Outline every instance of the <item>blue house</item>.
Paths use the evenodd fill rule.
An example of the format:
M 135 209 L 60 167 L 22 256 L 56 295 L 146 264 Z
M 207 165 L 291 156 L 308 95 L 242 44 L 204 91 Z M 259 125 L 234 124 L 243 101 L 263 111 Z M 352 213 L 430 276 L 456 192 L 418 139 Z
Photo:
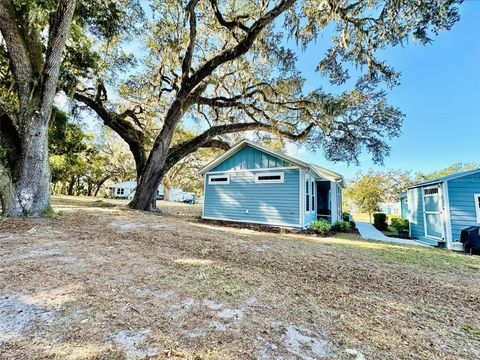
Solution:
M 323 218 L 333 223 L 341 218 L 342 210 L 342 189 L 344 185 L 343 177 L 335 172 L 270 149 L 248 140 L 243 140 L 219 157 L 207 165 L 200 171 L 204 178 L 204 196 L 203 219 L 221 220 L 296 228 L 305 228 L 316 219 Z
M 463 250 L 463 245 L 459 242 L 461 230 L 474 225 L 480 225 L 480 169 L 457 173 L 419 183 L 408 188 L 406 197 L 402 200 L 408 207 L 408 218 L 410 222 L 410 236 L 435 245 L 443 245 L 452 250 Z

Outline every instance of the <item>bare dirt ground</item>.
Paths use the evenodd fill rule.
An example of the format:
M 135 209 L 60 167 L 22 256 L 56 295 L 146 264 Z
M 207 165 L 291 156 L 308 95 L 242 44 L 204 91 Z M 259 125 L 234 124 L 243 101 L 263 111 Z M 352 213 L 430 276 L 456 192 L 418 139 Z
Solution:
M 351 235 L 326 239 L 287 234 L 276 234 L 210 225 L 198 222 L 199 207 L 160 202 L 164 215 L 147 214 L 126 209 L 123 202 L 62 197 L 54 199 L 54 208 L 64 214 L 50 218 L 0 219 L 0 359 L 143 359 L 172 358 L 201 359 L 480 359 L 480 258 L 440 250 L 363 241 Z

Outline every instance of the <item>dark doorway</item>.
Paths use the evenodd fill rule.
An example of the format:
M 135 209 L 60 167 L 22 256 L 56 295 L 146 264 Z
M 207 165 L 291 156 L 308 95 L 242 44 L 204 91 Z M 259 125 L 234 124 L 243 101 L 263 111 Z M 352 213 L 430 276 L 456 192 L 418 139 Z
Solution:
M 329 195 L 331 187 L 330 181 L 316 181 L 317 199 L 317 219 L 323 218 L 329 220 L 331 215 L 331 211 L 329 207 Z

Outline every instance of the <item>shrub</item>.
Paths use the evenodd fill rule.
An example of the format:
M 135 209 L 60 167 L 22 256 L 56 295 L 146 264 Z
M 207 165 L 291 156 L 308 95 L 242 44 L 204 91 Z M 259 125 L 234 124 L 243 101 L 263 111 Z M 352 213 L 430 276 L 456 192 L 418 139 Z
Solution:
M 409 222 L 407 219 L 399 218 L 394 218 L 392 219 L 391 220 L 391 226 L 397 230 L 408 230 L 409 228 Z
M 351 214 L 347 212 L 343 212 L 342 217 L 343 221 L 349 221 L 347 222 L 351 221 Z
M 387 215 L 384 213 L 374 213 L 373 215 L 374 221 L 374 225 L 377 229 L 382 231 L 387 230 L 388 226 L 387 221 Z
M 340 232 L 351 232 L 352 228 L 352 225 L 350 221 L 337 221 L 333 226 L 333 230 Z
M 332 227 L 330 223 L 326 220 L 325 219 L 321 219 L 315 221 L 311 223 L 308 229 L 313 232 L 321 235 L 325 235 L 329 233 L 331 231 Z

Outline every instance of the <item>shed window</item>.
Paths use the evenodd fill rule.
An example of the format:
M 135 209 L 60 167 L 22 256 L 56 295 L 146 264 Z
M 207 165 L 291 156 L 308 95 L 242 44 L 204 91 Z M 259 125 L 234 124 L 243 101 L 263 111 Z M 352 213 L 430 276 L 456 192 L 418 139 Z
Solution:
M 117 188 L 117 195 L 124 195 L 124 190 L 126 189 L 122 188 Z
M 255 183 L 283 183 L 284 181 L 284 173 L 282 172 L 280 173 L 259 173 L 255 175 Z
M 474 194 L 475 203 L 476 215 L 477 223 L 480 223 L 480 194 Z
M 221 175 L 210 175 L 208 179 L 208 183 L 216 185 L 217 184 L 229 184 L 230 182 L 230 175 L 228 174 L 225 174 Z
M 435 188 L 425 188 L 424 191 L 424 195 L 427 196 L 432 195 L 430 196 L 437 195 L 439 192 L 439 188 L 437 187 L 433 187 Z
M 305 209 L 308 213 L 310 210 L 310 181 L 307 179 L 305 183 L 306 203 L 306 209 Z
M 313 180 L 311 183 L 311 196 L 312 200 L 311 209 L 313 212 L 315 209 L 315 194 L 316 190 L 315 187 L 315 183 Z

